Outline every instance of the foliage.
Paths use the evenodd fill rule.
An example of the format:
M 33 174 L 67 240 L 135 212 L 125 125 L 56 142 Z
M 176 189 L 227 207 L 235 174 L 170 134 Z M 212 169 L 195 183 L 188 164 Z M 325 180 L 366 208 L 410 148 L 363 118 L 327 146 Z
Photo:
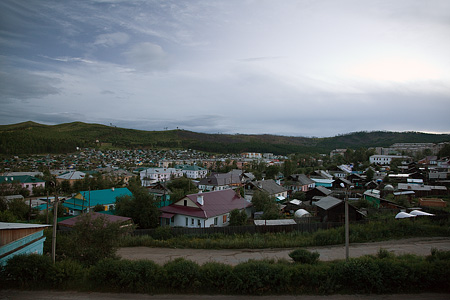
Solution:
M 186 195 L 198 193 L 198 189 L 191 179 L 183 177 L 179 178 L 174 179 L 167 183 L 167 188 L 172 191 L 171 196 L 172 201 L 177 201 L 179 200 Z
M 232 226 L 239 226 L 246 225 L 247 221 L 247 217 L 248 218 L 246 213 L 245 210 L 233 209 L 230 213 L 230 218 L 229 225 Z
M 93 209 L 94 212 L 99 212 L 104 211 L 104 206 L 100 204 L 96 204 Z
M 397 142 L 428 142 L 435 143 L 448 141 L 450 136 L 446 134 L 433 134 L 414 132 L 385 132 L 381 131 L 367 132 L 358 132 L 326 138 L 313 138 L 266 135 L 245 135 L 211 134 L 197 133 L 184 130 L 147 131 L 119 128 L 105 125 L 76 122 L 50 126 L 29 122 L 10 125 L 0 125 L 0 154 L 14 155 L 21 154 L 54 153 L 67 153 L 75 151 L 77 147 L 83 148 L 100 146 L 95 141 L 111 144 L 113 147 L 130 149 L 151 147 L 155 149 L 168 148 L 186 148 L 215 153 L 233 153 L 252 152 L 271 153 L 282 155 L 293 153 L 323 153 L 339 148 L 345 148 L 356 149 L 348 159 L 353 159 L 361 162 L 368 153 L 359 153 L 357 149 L 373 147 L 386 147 Z
M 162 240 L 158 240 L 141 236 L 130 236 L 126 237 L 120 241 L 122 247 L 133 246 L 164 247 L 189 248 L 196 249 L 241 249 L 246 248 L 251 249 L 274 248 L 293 248 L 315 246 L 335 245 L 344 243 L 344 227 L 340 227 L 323 230 L 321 229 L 314 232 L 293 232 L 242 234 L 215 234 L 211 235 L 205 234 L 192 236 L 184 235 Z M 444 220 L 437 222 L 425 219 L 407 220 L 395 220 L 392 215 L 389 219 L 381 219 L 359 224 L 350 224 L 350 243 L 357 243 L 368 242 L 415 237 L 450 236 L 450 221 Z
M 8 211 L 12 213 L 18 220 L 26 220 L 28 215 L 30 211 L 30 207 L 22 200 L 18 198 L 15 198 L 8 202 Z
M 45 285 L 45 281 L 49 280 L 53 270 L 53 266 L 50 257 L 37 254 L 30 254 L 28 255 L 23 254 L 19 255 L 16 255 L 9 259 L 4 269 L 3 274 L 6 279 L 7 280 L 17 284 L 21 287 L 38 287 L 41 283 Z
M 49 257 L 35 254 L 15 256 L 8 261 L 8 265 L 0 271 L 0 284 L 13 288 L 64 289 L 96 291 L 146 293 L 164 294 L 177 293 L 252 295 L 313 294 L 323 294 L 424 293 L 434 292 L 443 293 L 450 293 L 450 266 L 449 251 L 435 251 L 430 256 L 424 257 L 409 255 L 377 254 L 343 260 L 305 264 L 292 263 L 285 260 L 252 260 L 233 266 L 215 262 L 209 262 L 202 265 L 180 258 L 168 262 L 162 266 L 147 260 L 103 259 L 90 268 L 84 268 L 79 264 L 70 260 L 64 260 L 52 265 Z
M 66 243 L 67 248 L 63 249 L 63 253 L 68 257 L 80 262 L 85 265 L 93 265 L 103 258 L 114 257 L 118 244 L 118 240 L 121 235 L 125 233 L 128 229 L 124 228 L 117 222 L 108 222 L 104 215 L 93 219 L 92 214 L 88 213 L 80 216 L 77 222 L 74 226 L 70 238 Z
M 164 269 L 166 272 L 167 287 L 169 288 L 169 291 L 173 291 L 180 290 L 186 292 L 191 292 L 195 291 L 200 284 L 199 278 L 200 268 L 197 264 L 191 261 L 187 260 L 183 258 L 176 258 L 175 260 L 167 262 L 164 266 Z
M 296 262 L 302 263 L 305 264 L 315 264 L 318 262 L 320 254 L 317 252 L 311 252 L 305 249 L 297 249 L 289 253 L 289 256 Z
M 256 191 L 253 196 L 252 198 L 252 202 L 254 207 L 256 211 L 263 211 L 262 219 L 278 219 L 280 215 L 279 211 L 278 206 L 274 198 L 268 197 L 270 196 L 266 193 L 261 191 Z
M 139 260 L 135 261 L 112 259 L 104 259 L 97 263 L 90 272 L 89 277 L 92 287 L 101 286 L 105 287 L 105 290 L 119 292 L 152 293 L 160 289 L 160 285 L 164 283 L 165 279 L 164 273 L 162 267 L 151 261 L 147 260 Z
M 148 193 L 145 188 L 141 187 L 138 189 L 134 189 L 132 196 L 126 195 L 117 197 L 116 202 L 116 214 L 118 215 L 132 218 L 135 223 L 138 227 L 142 229 L 149 228 L 153 228 L 157 227 L 159 215 L 160 213 L 155 204 L 154 196 Z

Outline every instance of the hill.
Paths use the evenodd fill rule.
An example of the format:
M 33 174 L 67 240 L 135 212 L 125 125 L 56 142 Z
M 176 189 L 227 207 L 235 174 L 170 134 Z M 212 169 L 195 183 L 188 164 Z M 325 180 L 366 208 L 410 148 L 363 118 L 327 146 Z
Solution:
M 173 148 L 187 148 L 216 153 L 267 152 L 278 154 L 285 154 L 303 152 L 319 152 L 326 153 L 337 148 L 388 147 L 394 143 L 403 142 L 423 142 L 434 143 L 450 141 L 450 134 L 432 134 L 416 132 L 388 132 L 384 131 L 364 132 L 358 132 L 326 138 L 314 138 L 279 136 L 275 135 L 215 134 L 198 133 L 184 130 L 148 131 L 120 128 L 97 124 L 90 124 L 79 122 L 68 123 L 56 125 L 45 125 L 32 122 L 24 122 L 10 125 L 0 125 L 0 154 L 12 155 L 23 154 L 61 153 L 74 152 L 77 147 L 110 147 L 124 149 L 150 148 L 154 149 Z

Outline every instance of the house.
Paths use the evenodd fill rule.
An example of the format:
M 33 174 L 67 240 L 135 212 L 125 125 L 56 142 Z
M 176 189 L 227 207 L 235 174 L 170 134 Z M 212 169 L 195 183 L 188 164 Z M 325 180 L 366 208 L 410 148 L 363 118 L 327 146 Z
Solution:
M 313 200 L 313 198 L 324 197 L 325 197 L 331 194 L 332 192 L 332 191 L 324 187 L 320 186 L 316 186 L 315 188 L 307 192 L 306 193 L 306 199 L 309 200 Z
M 232 171 L 228 173 L 217 173 L 202 179 L 199 181 L 198 188 L 203 191 L 216 191 L 220 190 L 229 189 L 233 187 L 238 187 L 242 185 L 242 179 L 240 171 L 238 172 Z
M 159 208 L 171 204 L 170 199 L 171 190 L 167 188 L 166 184 L 161 182 L 159 182 L 147 187 L 147 189 L 148 193 L 154 196 L 156 201 L 156 206 Z
M 208 170 L 202 167 L 195 165 L 179 165 L 174 167 L 177 169 L 181 169 L 183 173 L 187 178 L 196 179 L 200 178 L 204 178 L 207 176 Z
M 447 195 L 448 191 L 447 187 L 443 186 L 433 186 L 429 185 L 404 183 L 399 183 L 397 187 L 398 191 L 414 191 L 416 197 L 423 197 L 437 195 Z
M 102 217 L 106 219 L 108 223 L 114 223 L 118 222 L 120 223 L 122 227 L 129 226 L 131 226 L 133 223 L 132 219 L 128 217 L 125 217 L 113 215 L 97 212 L 88 212 L 91 214 L 92 220 Z M 78 221 L 81 216 L 81 215 L 74 217 L 58 222 L 58 225 L 60 229 L 65 230 L 69 230 L 74 227 L 74 226 Z
M 16 255 L 23 254 L 30 254 L 32 253 L 43 254 L 43 244 L 46 238 L 43 234 L 44 229 L 51 225 L 46 225 L 22 223 L 10 223 L 0 222 L 0 266 L 5 266 L 10 258 Z
M 161 213 L 160 220 L 161 226 L 176 226 L 194 228 L 219 226 L 218 227 L 228 226 L 229 222 L 229 214 L 234 209 L 245 210 L 248 216 L 251 214 L 250 208 L 252 204 L 244 199 L 232 189 L 227 189 L 223 190 L 207 192 L 188 195 L 176 202 L 168 206 L 160 208 Z
M 182 170 L 173 168 L 149 168 L 140 172 L 140 179 L 142 183 L 142 186 L 148 186 L 152 184 L 157 182 L 168 181 L 175 178 L 179 178 L 183 176 L 183 174 Z
M 113 188 L 109 189 L 89 191 L 82 191 L 78 193 L 73 197 L 64 201 L 63 206 L 65 208 L 69 215 L 78 215 L 83 212 L 87 212 L 94 208 L 97 205 L 102 205 L 105 211 L 114 210 L 115 208 L 116 198 L 122 196 L 132 196 L 132 193 L 126 188 Z
M 333 179 L 315 178 L 311 178 L 311 180 L 315 182 L 315 186 L 320 186 L 328 188 L 331 188 L 333 185 L 334 180 Z
M 287 189 L 280 185 L 276 183 L 273 179 L 268 179 L 270 180 L 265 180 L 250 182 L 246 184 L 245 189 L 245 198 L 250 201 L 252 198 L 255 191 L 261 191 L 267 193 L 269 196 L 277 199 L 277 201 L 284 201 L 287 197 Z
M 344 201 L 331 196 L 328 196 L 321 199 L 315 203 L 317 210 L 317 216 L 320 217 L 322 222 L 345 222 L 345 203 Z M 360 220 L 365 216 L 355 208 L 355 207 L 348 203 L 349 211 L 349 221 L 356 221 Z
M 407 160 L 411 158 L 408 156 L 387 155 L 373 155 L 369 157 L 370 164 L 385 165 L 390 165 L 392 160 L 395 159 L 400 159 Z
M 72 187 L 76 181 L 84 180 L 86 176 L 91 176 L 84 172 L 78 171 L 68 171 L 56 177 L 57 183 L 60 184 L 64 181 L 68 181 Z
M 351 182 L 353 186 L 358 187 L 363 187 L 365 183 L 365 177 L 362 176 L 356 173 L 351 173 L 346 179 Z
M 333 190 L 334 189 L 342 189 L 342 184 L 346 187 L 351 187 L 353 185 L 352 182 L 344 178 L 336 178 L 332 185 Z
M 20 175 L 18 176 L 0 176 L 0 183 L 6 190 L 11 189 L 12 192 L 14 189 L 13 185 L 16 184 L 20 185 L 21 188 L 29 191 L 31 196 L 33 192 L 33 188 L 45 188 L 45 181 L 41 179 L 28 175 Z
M 306 192 L 311 189 L 315 188 L 315 182 L 309 178 L 309 177 L 304 174 L 293 174 L 289 176 L 284 185 L 289 191 L 294 193 L 299 191 L 302 192 Z

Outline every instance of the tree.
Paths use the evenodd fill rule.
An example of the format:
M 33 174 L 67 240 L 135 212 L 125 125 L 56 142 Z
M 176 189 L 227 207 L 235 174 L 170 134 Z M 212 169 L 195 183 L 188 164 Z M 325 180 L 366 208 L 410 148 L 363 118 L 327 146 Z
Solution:
M 266 192 L 258 191 L 256 191 L 253 196 L 252 198 L 252 202 L 254 206 L 256 211 L 263 211 L 262 219 L 278 219 L 280 214 L 279 213 L 278 205 L 277 204 L 275 199 L 270 197 Z
M 155 204 L 154 196 L 148 193 L 145 188 L 141 187 L 141 188 L 134 191 L 132 196 L 126 195 L 117 197 L 116 202 L 116 214 L 118 215 L 132 218 L 135 223 L 142 229 L 147 228 L 154 228 L 158 226 L 159 216 L 160 213 L 158 209 Z
M 268 167 L 267 166 L 265 174 L 267 179 L 276 179 L 276 177 L 280 171 L 280 167 L 276 165 L 272 165 Z
M 105 258 L 114 257 L 118 246 L 118 241 L 120 236 L 128 231 L 130 227 L 121 227 L 120 223 L 116 222 L 109 222 L 104 215 L 93 219 L 91 212 L 78 217 L 78 222 L 74 225 L 72 234 L 68 240 L 64 254 L 69 257 L 82 263 L 88 266 L 92 265 Z
M 183 177 L 182 178 L 178 178 L 173 180 L 168 183 L 167 184 L 167 188 L 171 190 L 171 201 L 175 201 L 179 200 L 186 195 L 198 193 L 198 189 L 191 179 L 190 179 Z
M 366 177 L 367 181 L 371 181 L 373 178 L 375 173 L 373 169 L 372 168 L 368 168 L 368 170 L 366 172 Z
M 93 209 L 94 212 L 99 212 L 104 211 L 104 206 L 100 204 L 96 204 Z
M 8 202 L 8 211 L 12 213 L 18 220 L 26 220 L 30 209 L 28 205 L 22 200 L 18 198 L 15 198 Z
M 233 209 L 230 213 L 230 218 L 229 225 L 232 226 L 241 226 L 246 225 L 247 221 L 247 217 L 248 218 L 246 213 L 245 210 L 240 211 L 239 209 Z

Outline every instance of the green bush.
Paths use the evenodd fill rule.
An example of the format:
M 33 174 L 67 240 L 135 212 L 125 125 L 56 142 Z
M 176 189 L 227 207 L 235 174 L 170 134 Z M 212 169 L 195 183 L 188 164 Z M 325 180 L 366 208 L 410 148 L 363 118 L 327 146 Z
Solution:
M 109 258 L 101 261 L 92 268 L 89 275 L 91 285 L 96 289 L 102 290 L 111 290 L 119 292 L 132 292 L 149 293 L 157 291 L 160 287 L 160 284 L 164 282 L 162 267 L 151 261 L 147 260 L 140 260 L 134 261 L 113 259 Z
M 229 284 L 233 275 L 233 267 L 229 265 L 221 263 L 215 262 L 209 262 L 202 265 L 200 269 L 199 279 L 201 283 L 203 288 L 206 292 L 213 293 L 228 293 L 231 289 Z
M 439 250 L 439 249 L 438 249 L 435 248 L 431 249 L 431 255 L 426 258 L 429 261 L 446 260 L 450 261 L 450 251 Z
M 167 240 L 173 237 L 173 234 L 170 227 L 166 226 L 168 227 L 158 227 L 152 232 L 151 237 L 156 240 Z
M 254 294 L 259 295 L 277 293 L 288 293 L 291 286 L 289 278 L 290 270 L 291 267 L 284 264 L 279 264 L 271 262 L 250 260 L 250 261 L 237 265 L 233 270 L 233 275 L 230 279 L 229 287 L 231 288 L 231 292 L 241 294 Z
M 166 273 L 166 287 L 169 288 L 169 292 L 193 292 L 197 290 L 201 284 L 199 280 L 200 269 L 199 265 L 194 262 L 187 260 L 183 258 L 179 258 L 168 262 L 164 265 L 164 269 Z
M 316 252 L 311 252 L 307 250 L 303 249 L 297 249 L 289 253 L 289 256 L 296 262 L 306 264 L 316 264 L 319 260 L 320 253 Z
M 59 288 L 76 288 L 79 284 L 83 282 L 85 273 L 85 269 L 83 267 L 79 262 L 68 259 L 56 262 L 53 269 L 53 274 L 51 274 L 51 280 L 54 285 Z
M 50 258 L 50 257 L 37 254 L 23 254 L 14 256 L 7 261 L 7 265 L 4 267 L 3 274 L 12 285 L 18 285 L 22 287 L 47 287 L 51 278 L 51 274 L 53 274 L 54 267 Z

